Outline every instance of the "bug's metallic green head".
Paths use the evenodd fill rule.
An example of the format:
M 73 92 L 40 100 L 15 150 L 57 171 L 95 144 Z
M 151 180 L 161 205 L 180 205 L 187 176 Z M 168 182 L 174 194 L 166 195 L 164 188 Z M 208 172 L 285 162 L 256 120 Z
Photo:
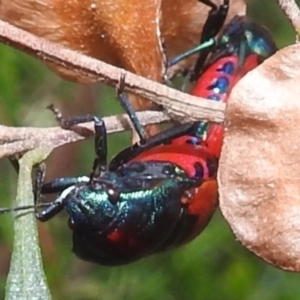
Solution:
M 243 46 L 248 49 L 245 51 L 256 54 L 262 58 L 266 58 L 270 56 L 276 52 L 277 47 L 270 34 L 267 29 L 260 25 L 250 20 L 244 16 L 235 16 L 232 20 L 224 29 L 220 36 L 219 41 L 219 45 L 227 45 L 227 47 L 231 47 L 237 49 Z

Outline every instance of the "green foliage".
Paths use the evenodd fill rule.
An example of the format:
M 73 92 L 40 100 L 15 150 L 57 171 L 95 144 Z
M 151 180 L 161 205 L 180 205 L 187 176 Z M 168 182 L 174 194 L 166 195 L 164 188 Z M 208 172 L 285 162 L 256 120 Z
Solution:
M 142 299 L 146 300 L 157 299 L 171 300 L 182 299 L 188 300 L 201 299 L 212 300 L 216 299 L 229 300 L 239 299 L 258 300 L 293 300 L 298 299 L 299 275 L 279 270 L 269 265 L 252 254 L 238 243 L 220 214 L 216 214 L 203 234 L 193 242 L 177 250 L 145 259 L 133 264 L 117 268 L 110 268 L 94 265 L 78 260 L 71 252 L 71 233 L 67 226 L 67 215 L 63 214 L 47 224 L 43 224 L 40 236 L 44 258 L 44 266 L 52 294 L 54 299 L 65 299 L 82 300 L 86 299 L 133 300 Z M 50 102 L 62 108 L 65 113 L 71 115 L 86 113 L 96 113 L 100 115 L 108 115 L 122 111 L 117 106 L 112 89 L 103 86 L 85 87 L 64 81 L 56 76 L 42 63 L 8 47 L 1 45 L 0 92 L 0 122 L 7 125 L 46 126 L 55 124 L 53 117 L 45 108 Z M 48 163 L 48 180 L 58 176 L 86 173 L 90 171 L 93 154 L 93 146 L 91 140 L 74 145 L 63 147 L 55 152 Z M 255 19 L 269 27 L 281 47 L 294 41 L 293 32 L 277 7 L 275 1 L 264 1 L 264 10 L 261 9 L 261 0 L 251 1 L 249 13 Z M 4 299 L 4 287 L 8 271 L 9 255 L 12 245 L 12 218 L 8 215 L 1 216 L 0 239 L 0 298 Z M 9 206 L 15 197 L 17 180 L 14 171 L 7 161 L 3 160 L 0 163 L 0 178 L 1 206 Z M 127 134 L 110 135 L 109 143 L 110 155 L 114 155 L 130 142 Z

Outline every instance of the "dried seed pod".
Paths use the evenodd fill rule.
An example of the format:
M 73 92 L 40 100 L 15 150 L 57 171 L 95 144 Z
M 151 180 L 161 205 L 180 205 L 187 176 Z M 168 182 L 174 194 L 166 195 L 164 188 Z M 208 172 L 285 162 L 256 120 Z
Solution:
M 219 180 L 220 206 L 223 214 L 239 241 L 250 250 L 267 261 L 282 269 L 294 271 L 300 271 L 300 188 L 299 180 L 300 176 L 300 161 L 299 157 L 300 141 L 299 119 L 300 113 L 300 69 L 299 65 L 300 57 L 300 45 L 298 44 L 281 50 L 264 63 L 241 80 L 232 92 L 226 114 L 226 133 L 220 161 Z

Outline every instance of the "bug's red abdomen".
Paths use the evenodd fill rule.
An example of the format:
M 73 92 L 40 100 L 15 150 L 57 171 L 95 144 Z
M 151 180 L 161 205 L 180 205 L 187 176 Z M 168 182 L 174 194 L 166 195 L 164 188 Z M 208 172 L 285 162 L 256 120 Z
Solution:
M 241 68 L 239 65 L 239 58 L 237 54 L 233 54 L 219 59 L 210 66 L 207 69 L 199 78 L 191 91 L 191 94 L 197 96 L 227 103 L 229 94 L 237 82 L 247 73 L 256 67 L 260 64 L 259 57 L 257 54 L 250 54 L 245 59 Z M 220 157 L 224 134 L 224 126 L 221 124 L 210 124 L 206 134 L 205 142 L 207 147 L 216 157 Z

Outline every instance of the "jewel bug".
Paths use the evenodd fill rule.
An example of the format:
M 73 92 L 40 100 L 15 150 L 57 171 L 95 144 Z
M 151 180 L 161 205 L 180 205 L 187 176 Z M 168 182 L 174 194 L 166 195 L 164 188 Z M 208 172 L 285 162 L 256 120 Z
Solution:
M 183 59 L 193 54 L 200 52 L 204 49 L 211 49 L 211 52 L 205 54 L 205 62 L 201 69 L 197 68 L 197 62 L 190 79 L 196 81 L 190 92 L 193 95 L 217 101 L 227 102 L 228 96 L 235 84 L 247 73 L 253 69 L 277 51 L 276 45 L 267 29 L 257 24 L 244 16 L 235 16 L 223 29 L 218 38 L 213 38 L 186 52 L 170 61 L 170 65 Z M 223 126 L 218 124 L 209 124 L 208 126 L 206 142 L 209 149 L 219 158 L 220 155 L 224 132 Z M 199 56 L 201 62 L 203 57 Z

